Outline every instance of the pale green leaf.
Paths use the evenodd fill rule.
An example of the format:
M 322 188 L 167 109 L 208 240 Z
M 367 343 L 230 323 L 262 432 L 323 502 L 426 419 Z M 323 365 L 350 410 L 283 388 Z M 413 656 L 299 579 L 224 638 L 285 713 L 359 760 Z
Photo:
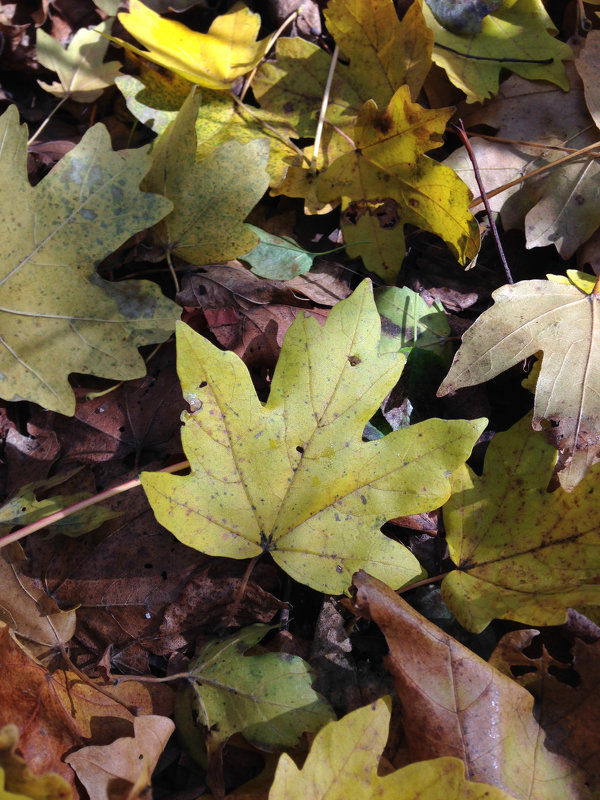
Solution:
M 102 63 L 110 41 L 102 35 L 110 33 L 113 20 L 106 20 L 94 28 L 88 29 L 82 28 L 76 32 L 66 49 L 61 46 L 59 42 L 40 28 L 36 32 L 36 53 L 39 63 L 58 74 L 59 82 L 48 84 L 38 80 L 42 88 L 60 98 L 68 97 L 78 102 L 87 103 L 98 99 L 105 88 L 113 84 L 119 73 L 120 63 L 116 61 Z
M 143 184 L 145 189 L 165 195 L 173 202 L 173 211 L 159 223 L 154 232 L 155 242 L 191 263 L 204 264 L 230 260 L 246 252 L 256 244 L 256 237 L 243 221 L 268 188 L 269 178 L 266 168 L 268 153 L 268 142 L 263 138 L 244 146 L 233 140 L 222 145 L 207 155 L 200 162 L 196 161 L 196 146 L 195 123 L 201 98 L 192 91 L 177 116 L 161 136 L 153 150 L 153 165 Z
M 294 747 L 304 732 L 316 732 L 335 716 L 327 703 L 311 688 L 312 678 L 310 666 L 302 658 L 277 652 L 246 656 L 245 652 L 256 645 L 273 627 L 256 623 L 224 639 L 212 641 L 205 645 L 189 667 L 190 676 L 194 678 L 191 692 L 185 693 L 186 700 L 191 697 L 192 709 L 197 725 L 207 730 L 207 746 L 210 753 L 221 746 L 235 733 L 240 732 L 255 746 L 269 750 L 276 748 Z
M 265 407 L 258 401 L 247 368 L 234 353 L 222 352 L 182 323 L 178 328 L 178 369 L 184 394 L 193 411 L 186 416 L 181 438 L 193 472 L 187 477 L 143 472 L 141 480 L 158 520 L 186 544 L 213 555 L 248 559 L 266 552 L 295 579 L 321 591 L 340 593 L 347 589 L 353 573 L 362 566 L 396 587 L 422 574 L 421 567 L 409 551 L 379 532 L 384 522 L 394 517 L 429 510 L 448 499 L 448 475 L 466 458 L 485 422 L 431 420 L 371 442 L 360 441 L 366 424 L 400 376 L 404 359 L 393 353 L 379 357 L 380 323 L 368 282 L 363 282 L 351 297 L 334 306 L 323 330 L 313 317 L 298 316 L 287 333 Z
M 535 392 L 533 427 L 540 430 L 543 420 L 556 423 L 559 427 L 554 431 L 560 442 L 561 456 L 559 478 L 564 489 L 571 490 L 580 482 L 600 452 L 600 371 L 596 367 L 600 342 L 599 295 L 591 294 L 595 281 L 589 276 L 567 271 L 585 281 L 585 290 L 571 282 L 531 280 L 501 287 L 492 294 L 495 305 L 483 313 L 465 334 L 450 371 L 437 392 L 440 397 L 459 388 L 485 382 L 539 351 L 543 351 L 543 360 Z
M 172 208 L 167 199 L 139 192 L 139 182 L 151 164 L 145 149 L 113 152 L 107 130 L 99 124 L 87 131 L 83 138 L 35 188 L 28 184 L 26 167 L 26 130 L 19 125 L 17 110 L 11 106 L 0 119 L 0 201 L 2 208 L 0 251 L 1 274 L 0 281 L 0 391 L 7 400 L 26 399 L 65 414 L 74 414 L 75 398 L 67 380 L 70 373 L 77 372 L 124 380 L 145 375 L 145 364 L 137 349 L 141 345 L 164 340 L 170 335 L 179 312 L 174 303 L 164 297 L 156 285 L 148 281 L 126 281 L 114 284 L 99 277 L 94 266 L 137 232 L 153 225 Z

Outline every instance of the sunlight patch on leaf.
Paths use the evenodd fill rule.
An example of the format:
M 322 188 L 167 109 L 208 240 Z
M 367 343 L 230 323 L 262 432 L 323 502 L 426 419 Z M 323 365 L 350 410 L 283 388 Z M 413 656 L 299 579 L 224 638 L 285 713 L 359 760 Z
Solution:
M 186 544 L 213 555 L 248 559 L 266 552 L 293 578 L 322 592 L 341 593 L 347 589 L 354 571 L 364 565 L 395 588 L 423 573 L 412 553 L 379 532 L 384 522 L 394 517 L 433 509 L 448 498 L 450 472 L 467 457 L 485 422 L 430 420 L 369 443 L 360 441 L 366 424 L 402 372 L 403 358 L 393 353 L 379 357 L 380 322 L 368 282 L 363 282 L 350 298 L 335 305 L 323 330 L 313 317 L 298 316 L 285 337 L 268 400 L 264 407 L 258 400 L 246 366 L 232 353 L 222 352 L 184 324 L 178 325 L 178 372 L 192 413 L 185 415 L 181 438 L 193 472 L 185 477 L 145 472 L 140 478 L 158 520 Z

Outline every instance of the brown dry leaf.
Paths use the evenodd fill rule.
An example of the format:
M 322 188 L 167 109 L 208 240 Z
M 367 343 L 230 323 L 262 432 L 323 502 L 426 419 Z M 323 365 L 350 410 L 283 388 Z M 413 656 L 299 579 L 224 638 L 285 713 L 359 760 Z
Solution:
M 572 665 L 554 660 L 544 647 L 541 657 L 528 657 L 524 652 L 539 633 L 536 629 L 509 632 L 500 641 L 490 660 L 491 664 L 513 678 L 512 667 L 520 668 L 515 680 L 532 692 L 538 704 L 538 717 L 548 738 L 546 746 L 569 757 L 582 768 L 596 797 L 600 789 L 600 640 L 589 644 L 577 639 L 572 650 Z M 569 675 L 574 670 L 577 676 Z
M 544 745 L 544 734 L 533 715 L 533 698 L 529 693 L 423 617 L 383 583 L 361 571 L 354 576 L 356 610 L 379 625 L 387 640 L 390 651 L 385 663 L 394 676 L 396 688 L 404 709 L 404 724 L 411 758 L 416 761 L 453 755 L 465 761 L 468 779 L 490 783 L 522 800 L 576 800 L 589 797 L 583 776 L 567 758 L 550 752 Z
M 257 622 L 270 623 L 276 613 L 289 605 L 277 599 L 270 591 L 275 591 L 279 585 L 279 574 L 273 565 L 260 562 L 253 568 L 252 579 L 244 589 L 243 596 L 236 607 L 236 600 L 243 583 L 244 563 L 231 559 L 210 559 L 207 564 L 199 568 L 190 579 L 175 600 L 165 608 L 159 638 L 152 644 L 152 651 L 157 654 L 168 655 L 179 649 L 188 646 L 198 628 L 209 626 L 213 629 L 222 627 L 225 619 L 230 626 L 241 627 Z
M 146 797 L 152 792 L 151 781 L 153 771 L 175 727 L 174 723 L 167 717 L 150 715 L 134 718 L 134 736 L 119 738 L 109 745 L 85 747 L 66 757 L 65 761 L 71 765 L 86 788 L 91 800 L 106 800 L 107 797 L 114 798 L 116 793 L 130 800 Z
M 586 105 L 597 127 L 600 127 L 600 86 L 598 80 L 598 71 L 600 67 L 600 30 L 590 30 L 586 37 L 584 45 L 576 57 L 575 65 L 583 82 Z
M 21 573 L 22 567 L 26 559 L 21 545 L 16 542 L 3 548 L 0 552 L 0 619 L 9 624 L 12 634 L 23 648 L 36 659 L 43 660 L 53 655 L 60 645 L 65 645 L 72 637 L 75 631 L 76 619 L 76 611 L 62 611 L 53 599 L 42 590 L 33 579 Z
M 20 738 L 19 750 L 35 773 L 56 772 L 74 784 L 73 770 L 61 760 L 66 753 L 83 744 L 108 744 L 118 736 L 130 735 L 135 717 L 122 703 L 138 709 L 138 713 L 168 715 L 172 710 L 173 691 L 163 684 L 154 685 L 130 681 L 110 688 L 110 693 L 122 702 L 116 702 L 82 681 L 72 673 L 60 669 L 52 674 L 27 656 L 12 639 L 7 626 L 0 622 L 0 725 L 14 723 L 19 728 Z
M 88 660 L 90 653 L 98 660 L 110 645 L 113 665 L 121 671 L 144 674 L 149 671 L 148 656 L 156 648 L 160 649 L 160 629 L 164 609 L 175 601 L 196 568 L 206 562 L 206 557 L 185 547 L 158 525 L 141 491 L 119 494 L 110 504 L 111 509 L 123 512 L 123 518 L 108 522 L 99 534 L 92 533 L 77 540 L 65 540 L 62 536 L 50 541 L 35 537 L 30 541 L 32 574 L 44 574 L 50 592 L 64 608 L 78 605 L 76 637 Z
M 80 375 L 77 380 L 81 384 L 74 389 L 77 400 L 75 415 L 71 419 L 55 412 L 45 412 L 36 407 L 30 420 L 37 425 L 39 430 L 55 436 L 60 444 L 61 465 L 66 469 L 74 462 L 87 464 L 125 458 L 131 454 L 160 457 L 177 452 L 180 448 L 180 428 L 179 415 L 185 406 L 175 368 L 175 350 L 173 342 L 163 346 L 147 363 L 147 375 L 143 378 L 117 384 L 112 391 L 89 400 L 85 397 L 98 388 L 92 379 Z

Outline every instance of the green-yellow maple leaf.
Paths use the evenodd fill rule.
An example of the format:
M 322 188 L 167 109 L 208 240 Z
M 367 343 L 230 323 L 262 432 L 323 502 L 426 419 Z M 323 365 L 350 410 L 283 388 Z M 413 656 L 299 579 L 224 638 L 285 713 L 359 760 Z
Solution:
M 201 102 L 196 120 L 197 159 L 203 159 L 219 147 L 233 139 L 244 145 L 262 138 L 269 146 L 269 157 L 267 167 L 272 186 L 279 186 L 289 165 L 298 161 L 297 151 L 284 140 L 296 134 L 285 119 L 267 110 L 254 108 L 250 112 L 236 104 L 229 93 L 203 89 L 201 96 Z M 190 90 L 189 82 L 172 73 L 158 73 L 140 64 L 140 77 L 126 76 L 118 77 L 115 82 L 125 98 L 128 108 L 135 117 L 157 133 L 161 133 L 174 121 Z M 283 139 L 265 126 L 263 122 L 280 132 Z
M 494 618 L 512 619 L 530 625 L 557 625 L 566 622 L 567 608 L 600 606 L 600 589 L 597 578 L 600 567 L 600 468 L 595 466 L 571 494 L 560 488 L 549 494 L 545 490 L 556 463 L 556 452 L 543 435 L 531 430 L 531 415 L 527 415 L 506 432 L 496 434 L 487 451 L 483 476 L 479 477 L 464 464 L 451 476 L 452 496 L 443 509 L 450 555 L 458 568 L 443 579 L 442 592 L 445 601 L 461 623 L 470 630 L 480 632 Z
M 317 735 L 302 769 L 298 768 L 289 755 L 283 754 L 279 760 L 273 784 L 269 793 L 269 800 L 347 800 L 351 798 L 389 800 L 510 800 L 510 795 L 488 784 L 469 782 L 465 776 L 465 767 L 461 759 L 449 757 L 415 763 L 383 776 L 378 774 L 379 762 L 387 739 L 390 716 L 390 698 L 385 698 L 353 711 L 338 721 L 328 723 Z
M 145 364 L 137 348 L 141 345 L 161 341 L 170 335 L 179 312 L 176 305 L 163 296 L 158 286 L 148 281 L 108 282 L 95 272 L 95 266 L 135 233 L 152 225 L 172 208 L 168 199 L 139 192 L 139 182 L 151 164 L 145 148 L 113 153 L 105 126 L 96 124 L 41 182 L 32 188 L 26 176 L 27 136 L 25 126 L 19 126 L 17 109 L 11 106 L 0 119 L 0 201 L 2 208 L 0 244 L 0 391 L 7 400 L 26 399 L 65 414 L 74 414 L 75 400 L 67 375 L 77 372 L 124 380 L 145 375 Z
M 112 20 L 106 20 L 93 29 L 81 29 L 77 31 L 66 49 L 61 46 L 59 42 L 40 28 L 36 33 L 36 53 L 39 63 L 58 74 L 59 82 L 48 84 L 38 80 L 39 85 L 47 91 L 60 98 L 68 97 L 78 102 L 86 103 L 95 101 L 105 88 L 113 84 L 115 79 L 119 74 L 120 63 L 115 61 L 102 63 L 110 41 L 102 35 L 109 33 L 112 26 Z
M 543 360 L 535 391 L 533 426 L 540 431 L 542 419 L 559 425 L 554 432 L 559 441 L 560 456 L 558 477 L 564 489 L 571 490 L 579 483 L 600 453 L 600 371 L 597 366 L 600 343 L 599 295 L 593 293 L 595 278 L 568 269 L 569 279 L 551 275 L 549 281 L 531 280 L 501 287 L 492 294 L 495 305 L 483 313 L 465 334 L 449 373 L 438 390 L 438 395 L 442 396 L 459 388 L 484 382 L 539 351 L 543 351 Z
M 573 56 L 569 46 L 555 38 L 557 31 L 547 13 L 541 0 L 504 0 L 501 7 L 484 18 L 480 33 L 465 35 L 453 33 L 443 27 L 435 18 L 425 0 L 420 0 L 427 24 L 434 33 L 435 43 L 433 54 L 433 61 L 446 71 L 450 80 L 467 95 L 467 102 L 483 101 L 498 91 L 500 73 L 502 69 L 507 69 L 530 80 L 545 80 L 556 84 L 566 91 L 569 87 L 562 62 Z
M 184 324 L 178 325 L 178 370 L 185 398 L 193 410 L 183 418 L 182 442 L 193 472 L 183 478 L 160 473 L 143 473 L 141 479 L 158 521 L 186 544 L 211 555 L 248 559 L 269 551 L 275 561 L 295 579 L 320 591 L 343 593 L 349 586 L 352 574 L 362 566 L 396 588 L 423 573 L 412 553 L 379 532 L 385 520 L 434 508 L 449 497 L 448 476 L 468 455 L 485 422 L 430 420 L 369 443 L 360 441 L 366 424 L 400 376 L 404 358 L 394 353 L 378 356 L 380 323 L 368 281 L 362 283 L 350 298 L 335 305 L 323 330 L 313 317 L 298 316 L 285 338 L 266 405 L 259 403 L 246 366 L 234 353 L 220 351 Z
M 206 746 L 209 760 L 217 758 L 222 747 L 233 734 L 239 732 L 255 746 L 267 750 L 296 746 L 303 732 L 316 732 L 335 716 L 327 702 L 311 688 L 312 679 L 310 665 L 300 657 L 274 652 L 245 656 L 246 651 L 256 646 L 273 626 L 256 624 L 245 628 L 224 639 L 208 642 L 190 664 L 189 671 L 193 683 L 179 694 L 176 704 L 176 718 L 178 730 L 197 759 L 203 761 L 203 753 L 197 749 Z M 198 737 L 198 727 L 205 731 L 205 737 Z
M 143 183 L 143 189 L 163 194 L 173 202 L 173 211 L 158 223 L 154 231 L 155 242 L 191 263 L 204 264 L 232 259 L 249 250 L 257 243 L 257 236 L 243 223 L 246 217 L 268 188 L 269 176 L 266 170 L 268 155 L 268 141 L 263 138 L 243 145 L 234 140 L 226 142 L 197 162 L 195 124 L 201 97 L 192 91 L 174 120 L 160 137 L 152 152 L 153 164 Z
M 477 253 L 479 242 L 478 226 L 468 208 L 471 195 L 468 189 L 452 170 L 422 154 L 427 151 L 440 146 L 446 123 L 452 113 L 452 109 L 426 110 L 410 101 L 408 86 L 402 86 L 394 95 L 388 107 L 380 111 L 371 100 L 365 104 L 358 117 L 354 132 L 355 148 L 337 158 L 330 167 L 317 177 L 315 192 L 322 202 L 342 201 L 342 228 L 349 255 L 362 258 L 367 268 L 390 281 L 398 274 L 405 252 L 404 225 L 410 223 L 438 235 L 447 243 L 462 264 Z
M 178 21 L 164 18 L 138 0 L 131 0 L 129 13 L 119 13 L 118 19 L 130 34 L 139 40 L 148 50 L 142 50 L 112 36 L 112 40 L 130 50 L 174 72 L 189 81 L 209 89 L 224 91 L 229 90 L 235 79 L 251 71 L 261 60 L 269 46 L 269 37 L 256 42 L 261 22 L 259 15 L 251 12 L 243 3 L 239 2 L 225 14 L 216 17 L 206 34 L 194 31 Z

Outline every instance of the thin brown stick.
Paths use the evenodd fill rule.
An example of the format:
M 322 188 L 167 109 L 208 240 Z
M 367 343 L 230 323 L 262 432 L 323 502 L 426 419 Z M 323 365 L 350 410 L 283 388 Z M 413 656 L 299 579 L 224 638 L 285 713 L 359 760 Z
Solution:
M 137 487 L 141 484 L 140 478 L 136 478 L 78 502 L 68 507 L 21 528 L 0 539 L 0 549 L 29 535 L 53 524 L 86 508 Z M 164 468 L 157 471 L 171 473 L 180 471 L 190 466 L 187 460 Z
M 420 581 L 408 585 L 397 590 L 397 594 L 402 594 L 416 588 L 438 582 L 440 582 L 450 573 L 448 572 L 435 576 L 426 578 Z
M 475 155 L 471 146 L 462 121 L 463 120 L 459 120 L 458 125 L 453 126 L 464 145 L 470 158 L 474 173 L 481 195 L 486 212 L 494 238 L 501 262 L 504 268 L 509 285 L 514 283 L 511 272 L 504 253 L 493 215 L 479 169 Z

